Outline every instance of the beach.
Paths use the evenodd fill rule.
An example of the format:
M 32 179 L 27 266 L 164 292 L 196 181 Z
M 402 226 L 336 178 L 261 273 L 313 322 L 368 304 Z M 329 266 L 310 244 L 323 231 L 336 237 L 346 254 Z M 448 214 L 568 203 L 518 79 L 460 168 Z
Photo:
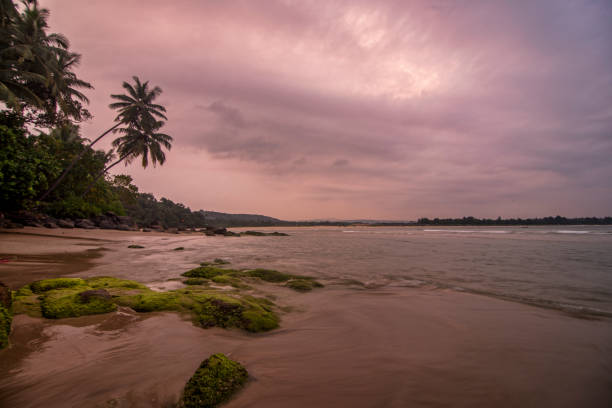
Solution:
M 273 297 L 282 310 L 280 328 L 264 333 L 250 334 L 234 329 L 195 327 L 189 319 L 172 312 L 138 313 L 122 308 L 110 314 L 55 320 L 39 319 L 17 314 L 14 320 L 10 348 L 0 351 L 0 406 L 41 407 L 87 406 L 102 407 L 168 407 L 177 402 L 184 385 L 203 359 L 218 351 L 245 365 L 251 377 L 247 384 L 226 407 L 304 407 L 308 406 L 395 407 L 414 406 L 437 407 L 495 406 L 500 407 L 608 407 L 612 399 L 612 321 L 606 316 L 576 316 L 563 310 L 539 307 L 410 279 L 400 280 L 389 271 L 384 277 L 357 285 L 347 280 L 352 274 L 326 258 L 294 255 L 307 250 L 297 244 L 325 238 L 326 230 L 304 233 L 291 229 L 291 237 L 205 237 L 200 234 L 27 228 L 0 232 L 0 256 L 9 261 L 0 265 L 0 280 L 15 290 L 33 280 L 63 276 L 113 276 L 143 282 L 161 291 L 180 286 L 180 274 L 205 260 L 223 256 L 239 267 L 268 267 L 313 275 L 326 286 L 307 293 L 298 293 L 277 285 L 263 285 L 256 289 Z M 135 242 L 146 247 L 138 250 L 126 248 Z M 373 251 L 369 258 L 387 255 Z

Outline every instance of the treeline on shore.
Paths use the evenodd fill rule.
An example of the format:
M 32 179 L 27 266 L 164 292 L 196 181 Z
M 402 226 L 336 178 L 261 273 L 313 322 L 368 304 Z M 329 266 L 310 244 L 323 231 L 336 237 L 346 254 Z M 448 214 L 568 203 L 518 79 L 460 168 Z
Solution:
M 171 149 L 172 137 L 161 132 L 166 120 L 166 108 L 154 102 L 163 90 L 134 76 L 131 82 L 122 82 L 124 93 L 109 95 L 113 101 L 109 106 L 117 115 L 107 131 L 89 138 L 82 134 L 78 124 L 93 117 L 86 108 L 89 101 L 83 91 L 93 89 L 92 84 L 76 76 L 75 69 L 79 64 L 82 55 L 71 51 L 69 40 L 61 34 L 48 32 L 49 10 L 39 7 L 37 0 L 19 2 L 6 0 L 0 8 L 0 220 L 30 220 L 33 224 L 38 220 L 66 220 L 91 219 L 106 214 L 125 216 L 139 208 L 148 209 L 147 205 L 134 203 L 153 201 L 157 211 L 152 213 L 165 214 L 171 224 L 177 211 L 165 211 L 166 203 L 156 201 L 150 196 L 140 196 L 128 176 L 113 177 L 107 172 L 120 163 L 140 162 L 143 167 L 165 163 L 165 150 Z M 94 148 L 95 144 L 107 135 L 116 135 L 109 150 Z M 138 215 L 146 223 L 152 211 Z

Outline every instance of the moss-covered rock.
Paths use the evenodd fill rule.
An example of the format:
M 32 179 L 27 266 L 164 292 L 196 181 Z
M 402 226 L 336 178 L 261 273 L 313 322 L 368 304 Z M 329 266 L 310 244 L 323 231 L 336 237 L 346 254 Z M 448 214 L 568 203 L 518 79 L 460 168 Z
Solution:
M 273 232 L 269 233 L 249 230 L 249 231 L 242 232 L 241 235 L 254 236 L 288 236 L 288 234 L 279 232 Z
M 183 281 L 184 284 L 187 285 L 202 285 L 206 286 L 209 285 L 210 280 L 205 278 L 199 278 L 195 277 L 197 278 L 189 278 Z
M 189 380 L 184 388 L 181 406 L 185 408 L 204 408 L 215 407 L 229 399 L 237 391 L 242 388 L 248 379 L 248 372 L 241 364 L 230 359 L 220 353 L 211 356 L 202 362 L 200 366 Z
M 226 260 L 220 258 L 216 258 L 212 261 L 208 261 L 202 262 L 199 264 L 202 266 L 206 266 L 223 265 L 230 264 L 230 262 Z
M 226 290 L 222 293 L 218 290 L 209 287 L 210 280 L 206 278 L 190 278 L 195 285 L 188 288 L 163 292 L 157 292 L 137 282 L 110 277 L 96 277 L 85 279 L 73 279 L 65 278 L 54 280 L 40 281 L 34 286 L 39 293 L 32 292 L 32 285 L 27 285 L 16 291 L 13 308 L 15 312 L 55 319 L 116 311 L 117 305 L 133 308 L 136 312 L 177 311 L 192 314 L 195 323 L 205 328 L 214 326 L 227 328 L 234 327 L 253 332 L 265 331 L 277 328 L 280 320 L 274 310 L 275 306 L 270 300 L 248 296 L 235 290 Z M 226 284 L 241 288 L 250 288 L 236 275 L 216 275 L 211 278 L 219 283 Z M 212 268 L 216 274 L 216 269 L 228 273 L 240 274 L 240 272 L 217 268 Z
M 47 318 L 54 319 L 72 317 L 76 317 L 86 315 L 106 313 L 114 311 L 117 307 L 110 297 L 94 296 L 81 296 L 81 293 L 86 292 L 80 289 L 57 289 L 48 291 L 42 298 L 40 304 L 42 315 Z
M 0 305 L 0 349 L 7 347 L 9 343 L 8 340 L 11 329 L 12 317 L 10 310 L 6 308 L 2 305 Z
M 276 283 L 281 282 L 285 282 L 291 279 L 293 275 L 291 275 L 274 270 L 257 268 L 257 269 L 244 272 L 246 276 L 255 277 L 268 282 L 274 282 Z
M 83 279 L 77 278 L 57 278 L 53 279 L 41 280 L 33 282 L 28 286 L 32 292 L 39 294 L 46 292 L 50 290 L 69 288 L 73 288 L 79 286 L 83 286 L 87 283 Z
M 162 292 L 148 291 L 143 293 L 134 295 L 119 296 L 116 300 L 117 303 L 123 306 L 127 306 L 138 312 L 170 311 L 179 309 L 177 303 L 179 295 L 176 291 Z
M 216 276 L 221 275 L 227 274 L 231 272 L 237 272 L 230 269 L 225 269 L 212 266 L 201 266 L 190 270 L 182 274 L 183 276 L 196 278 L 205 278 L 210 279 Z
M 311 279 L 292 279 L 286 283 L 286 286 L 294 290 L 303 292 L 310 291 L 315 288 L 320 288 L 324 286 L 320 283 Z
M 130 280 L 126 280 L 112 277 L 107 277 L 103 276 L 101 277 L 97 277 L 89 278 L 85 281 L 87 285 L 93 288 L 102 288 L 106 289 L 113 288 L 140 289 L 148 289 L 146 286 L 135 281 Z

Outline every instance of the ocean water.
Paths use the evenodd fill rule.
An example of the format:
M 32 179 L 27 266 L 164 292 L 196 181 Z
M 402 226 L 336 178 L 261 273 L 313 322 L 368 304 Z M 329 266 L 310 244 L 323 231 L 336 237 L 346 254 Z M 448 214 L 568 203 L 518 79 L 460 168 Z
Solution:
M 339 283 L 348 280 L 358 280 L 368 287 L 409 287 L 430 286 L 477 293 L 544 307 L 560 309 L 581 315 L 601 315 L 612 316 L 612 226 L 544 226 L 538 227 L 394 227 L 302 228 L 284 228 L 276 229 L 289 233 L 290 237 L 248 237 L 206 240 L 202 243 L 194 242 L 200 249 L 199 255 L 208 254 L 212 257 L 227 257 L 238 267 L 262 267 L 315 276 Z

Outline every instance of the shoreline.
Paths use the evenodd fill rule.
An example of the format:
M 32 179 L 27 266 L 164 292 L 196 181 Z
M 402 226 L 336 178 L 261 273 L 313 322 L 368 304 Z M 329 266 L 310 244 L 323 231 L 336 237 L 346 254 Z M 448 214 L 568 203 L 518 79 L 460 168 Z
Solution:
M 0 401 L 36 406 L 59 406 L 66 400 L 77 405 L 92 402 L 101 407 L 113 400 L 120 406 L 165 406 L 172 400 L 207 353 L 223 352 L 244 363 L 253 379 L 226 407 L 263 406 L 370 406 L 441 405 L 468 406 L 482 404 L 501 406 L 605 406 L 612 398 L 607 382 L 612 368 L 612 324 L 608 318 L 596 321 L 573 318 L 562 313 L 486 296 L 437 288 L 385 288 L 358 290 L 333 285 L 304 295 L 287 292 L 284 288 L 268 289 L 278 297 L 278 304 L 290 306 L 293 310 L 282 315 L 281 327 L 268 333 L 253 335 L 227 329 L 200 329 L 173 313 L 131 314 L 127 311 L 54 321 L 16 316 L 12 335 L 25 345 L 0 351 Z M 10 229 L 11 237 L 0 233 L 1 252 L 32 256 L 36 254 L 50 256 L 53 261 L 38 260 L 40 265 L 52 265 L 52 274 L 76 267 L 71 276 L 110 275 L 129 279 L 126 267 L 134 271 L 158 267 L 163 258 L 152 249 L 139 252 L 127 249 L 128 243 L 148 239 L 168 246 L 165 256 L 186 257 L 169 252 L 171 248 L 194 239 L 208 239 L 199 234 L 179 234 L 102 230 L 69 230 L 57 237 L 51 230 L 32 228 L 21 233 Z M 8 263 L 0 265 L 0 281 L 36 262 Z M 194 264 L 189 260 L 166 265 L 181 271 Z M 88 382 L 91 375 L 98 375 L 102 394 Z M 98 251 L 95 257 L 74 257 L 76 252 Z M 221 245 L 211 238 L 211 252 Z M 150 405 L 143 404 L 152 394 L 156 402 Z M 46 391 L 39 396 L 33 395 L 38 388 Z M 573 384 L 571 389 L 558 384 Z M 166 330 L 175 335 L 163 335 Z

